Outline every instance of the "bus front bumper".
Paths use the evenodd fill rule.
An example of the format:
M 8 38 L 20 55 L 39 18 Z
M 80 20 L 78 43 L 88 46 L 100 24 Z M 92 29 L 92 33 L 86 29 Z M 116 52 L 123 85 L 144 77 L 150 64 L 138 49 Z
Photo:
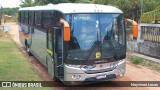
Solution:
M 82 70 L 80 69 L 82 68 L 70 67 L 66 65 L 65 66 L 65 71 L 64 75 L 65 74 L 64 80 L 67 84 L 67 82 L 71 84 L 86 83 L 93 83 L 101 81 L 107 81 L 112 80 L 123 77 L 125 72 L 126 62 L 126 61 L 124 58 L 122 61 L 121 59 L 118 63 L 118 66 L 113 70 L 112 71 L 104 72 L 89 74 L 86 73 Z

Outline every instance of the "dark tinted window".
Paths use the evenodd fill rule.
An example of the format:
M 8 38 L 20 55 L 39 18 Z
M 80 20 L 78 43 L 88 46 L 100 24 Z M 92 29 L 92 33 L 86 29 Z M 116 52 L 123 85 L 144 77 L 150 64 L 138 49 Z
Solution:
M 35 13 L 35 25 L 37 28 L 41 28 L 41 13 L 42 12 L 38 11 L 36 12 Z
M 21 22 L 21 12 L 19 12 L 18 15 L 18 21 Z
M 34 12 L 29 12 L 29 25 L 33 25 L 34 24 L 33 20 L 34 22 L 33 18 L 34 20 L 33 16 Z
M 63 17 L 61 12 L 55 11 L 54 14 L 54 25 L 56 26 L 60 26 L 61 25 L 59 21 L 61 20 L 59 19 Z
M 21 23 L 24 23 L 24 12 L 21 12 Z
M 27 24 L 28 24 L 28 12 L 25 12 L 25 19 L 24 23 Z
M 50 11 L 45 11 L 47 12 L 42 12 L 42 27 L 43 29 L 47 29 L 50 24 L 51 26 L 52 16 L 52 12 Z

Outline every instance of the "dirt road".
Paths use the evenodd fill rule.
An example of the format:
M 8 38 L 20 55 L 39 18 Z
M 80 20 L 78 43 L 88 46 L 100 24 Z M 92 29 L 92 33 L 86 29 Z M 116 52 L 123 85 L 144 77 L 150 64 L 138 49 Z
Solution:
M 160 81 L 160 73 L 150 70 L 142 66 L 132 64 L 128 61 L 127 60 L 126 68 L 126 72 L 123 78 L 117 80 L 120 81 Z M 20 48 L 28 59 L 32 64 L 35 69 L 36 69 L 38 73 L 44 80 L 48 81 L 52 80 L 47 73 L 47 69 L 37 61 L 34 57 L 30 57 L 26 54 L 25 53 L 24 47 L 22 45 L 19 41 L 18 32 L 18 25 L 15 23 L 6 23 L 5 25 L 11 26 L 10 27 L 10 31 L 8 32 L 11 36 L 12 38 Z M 71 87 L 73 88 L 69 87 L 60 87 L 58 88 L 54 87 L 55 89 L 62 90 L 83 90 L 81 89 L 90 90 L 160 90 L 160 87 Z M 94 85 L 96 85 L 95 83 Z

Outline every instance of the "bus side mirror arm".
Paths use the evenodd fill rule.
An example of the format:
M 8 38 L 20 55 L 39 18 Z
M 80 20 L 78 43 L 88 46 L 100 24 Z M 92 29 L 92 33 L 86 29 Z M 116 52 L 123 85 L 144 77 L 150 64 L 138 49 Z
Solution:
M 69 22 L 67 22 L 62 18 L 60 18 L 60 23 L 63 24 L 64 36 L 64 41 L 70 41 L 70 25 L 67 23 Z

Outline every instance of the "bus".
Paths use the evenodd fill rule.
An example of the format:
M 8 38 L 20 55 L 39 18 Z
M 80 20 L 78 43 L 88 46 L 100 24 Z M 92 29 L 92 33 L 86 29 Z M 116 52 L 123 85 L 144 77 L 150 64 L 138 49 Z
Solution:
M 92 83 L 112 80 L 123 77 L 125 73 L 126 63 L 126 38 L 125 23 L 126 21 L 123 16 L 123 12 L 119 9 L 115 7 L 111 6 L 102 5 L 96 4 L 86 4 L 62 3 L 57 4 L 50 4 L 43 6 L 27 7 L 19 9 L 19 35 L 21 43 L 26 47 L 26 50 L 29 55 L 34 55 L 48 70 L 49 75 L 55 80 L 59 80 L 66 84 L 71 84 L 71 85 Z

